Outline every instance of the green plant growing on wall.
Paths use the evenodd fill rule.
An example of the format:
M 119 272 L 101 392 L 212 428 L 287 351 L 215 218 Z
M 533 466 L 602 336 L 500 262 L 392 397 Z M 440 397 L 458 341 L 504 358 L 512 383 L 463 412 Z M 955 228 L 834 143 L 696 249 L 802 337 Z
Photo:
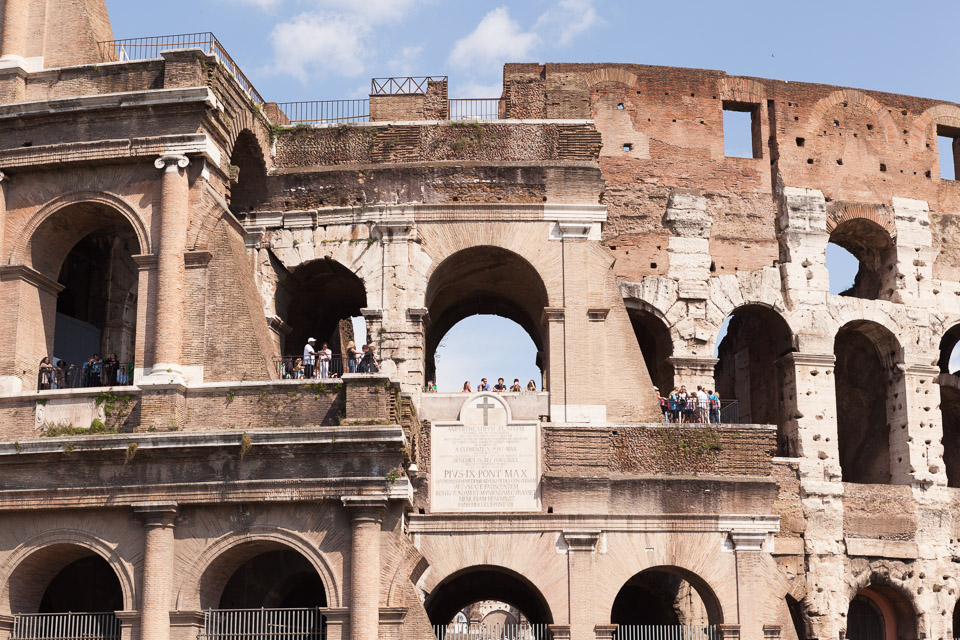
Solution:
M 390 472 L 386 474 L 385 478 L 387 483 L 393 485 L 401 476 L 400 470 L 394 469 L 390 471 Z
M 231 388 L 227 390 L 226 397 L 226 404 L 228 405 L 232 403 L 236 395 L 236 394 L 235 390 Z
M 117 432 L 124 423 L 132 409 L 131 405 L 135 399 L 135 396 L 128 394 L 118 394 L 107 392 L 100 392 L 95 399 L 96 406 L 103 406 L 106 426 L 109 432 Z
M 128 445 L 125 451 L 125 455 L 124 464 L 125 466 L 131 462 L 134 458 L 137 452 L 138 447 L 138 443 L 135 442 Z

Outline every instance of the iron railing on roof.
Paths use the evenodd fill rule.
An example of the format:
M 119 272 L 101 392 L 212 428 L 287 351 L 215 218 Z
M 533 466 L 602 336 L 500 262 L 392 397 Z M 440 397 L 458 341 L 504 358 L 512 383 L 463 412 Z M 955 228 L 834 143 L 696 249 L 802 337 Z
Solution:
M 18 614 L 14 617 L 12 640 L 120 640 L 121 632 L 119 620 L 113 612 L 104 613 L 64 613 Z
M 421 94 L 425 93 L 430 82 L 447 82 L 448 76 L 423 76 L 421 77 L 405 77 L 373 78 L 371 82 L 371 95 L 394 95 Z
M 200 49 L 209 54 L 215 55 L 237 82 L 250 99 L 261 105 L 265 102 L 253 85 L 212 32 L 200 32 L 202 33 L 179 34 L 106 41 L 98 42 L 101 55 L 105 60 L 129 61 L 159 58 L 161 51 L 183 49 Z
M 353 122 L 365 122 L 369 120 L 369 99 L 351 99 L 344 100 L 306 101 L 277 103 L 277 107 L 283 112 L 291 125 L 314 125 Z
M 449 105 L 449 118 L 451 121 L 468 120 L 491 120 L 500 119 L 501 115 L 501 100 L 498 98 L 472 98 L 468 99 L 451 99 L 448 101 Z

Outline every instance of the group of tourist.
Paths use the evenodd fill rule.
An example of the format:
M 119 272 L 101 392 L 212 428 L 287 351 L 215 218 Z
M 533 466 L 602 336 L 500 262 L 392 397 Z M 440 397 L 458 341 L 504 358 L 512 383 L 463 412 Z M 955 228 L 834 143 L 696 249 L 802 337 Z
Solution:
M 508 388 L 503 378 L 498 378 L 497 384 L 491 387 L 486 378 L 482 378 L 480 382 L 476 384 L 476 392 L 483 392 L 485 391 L 517 393 L 525 392 L 537 392 L 536 383 L 531 379 L 524 390 L 519 380 L 515 378 L 512 385 Z M 429 393 L 437 393 L 437 387 L 433 381 L 428 381 L 424 390 Z M 474 391 L 469 381 L 465 381 L 461 391 L 465 393 L 473 393 Z
M 283 377 L 298 379 L 323 379 L 339 377 L 340 373 L 335 370 L 331 370 L 331 364 L 336 357 L 327 343 L 321 343 L 320 348 L 316 348 L 317 339 L 310 337 L 304 347 L 302 360 L 297 360 L 291 369 Z M 362 351 L 357 349 L 354 341 L 348 341 L 346 349 L 346 354 L 343 358 L 347 373 L 375 373 L 380 371 L 380 365 L 373 344 L 362 344 Z M 344 372 L 342 366 L 339 372 Z
M 657 401 L 666 422 L 679 424 L 692 423 L 701 423 L 720 424 L 720 400 L 717 394 L 712 390 L 706 390 L 699 384 L 696 391 L 688 392 L 685 386 L 675 387 L 667 398 L 661 395 L 659 388 L 654 387 Z
M 92 387 L 130 385 L 133 377 L 133 363 L 122 365 L 118 360 L 116 354 L 111 353 L 105 359 L 98 354 L 91 355 L 82 365 L 72 365 L 61 359 L 54 364 L 48 355 L 41 360 L 39 367 L 38 390 L 46 390 L 85 387 Z

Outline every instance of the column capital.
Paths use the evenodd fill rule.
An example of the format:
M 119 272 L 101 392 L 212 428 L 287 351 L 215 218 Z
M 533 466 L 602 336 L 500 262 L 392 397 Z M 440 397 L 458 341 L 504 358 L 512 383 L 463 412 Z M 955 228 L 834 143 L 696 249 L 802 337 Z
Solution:
M 777 362 L 798 366 L 809 366 L 834 367 L 836 360 L 836 356 L 831 353 L 825 353 L 790 352 L 778 359 Z
M 157 158 L 154 163 L 155 167 L 161 170 L 174 171 L 189 166 L 190 162 L 189 158 L 183 155 L 169 154 L 165 154 Z
M 562 534 L 564 541 L 568 548 L 568 553 L 579 552 L 583 552 L 594 553 L 601 534 L 600 530 L 586 531 L 570 531 L 564 530 Z
M 570 625 L 550 624 L 548 626 L 552 640 L 570 640 L 571 636 L 571 630 Z
M 903 374 L 913 376 L 936 378 L 941 374 L 940 368 L 936 366 L 917 363 L 898 363 L 896 366 Z
M 763 629 L 764 640 L 778 640 L 781 636 L 781 625 L 776 625 L 764 624 Z
M 378 523 L 382 522 L 388 501 L 387 497 L 365 496 L 341 496 L 342 505 L 350 511 L 351 520 L 353 523 L 364 522 L 374 522 Z
M 740 624 L 721 624 L 717 626 L 721 640 L 739 640 L 740 636 Z
M 675 368 L 696 371 L 708 371 L 711 375 L 719 360 L 718 358 L 703 356 L 673 356 L 667 359 Z
M 616 632 L 619 625 L 615 624 L 603 624 L 601 625 L 595 625 L 594 630 L 596 640 L 611 640 Z
M 176 503 L 154 502 L 147 503 L 134 503 L 132 506 L 135 514 L 142 518 L 146 528 L 163 528 L 172 527 L 175 519 L 178 513 L 178 507 Z

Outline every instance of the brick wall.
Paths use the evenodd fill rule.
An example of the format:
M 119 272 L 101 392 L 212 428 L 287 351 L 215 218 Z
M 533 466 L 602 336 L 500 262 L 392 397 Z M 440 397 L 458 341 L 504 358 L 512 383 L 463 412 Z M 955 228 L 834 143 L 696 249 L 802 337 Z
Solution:
M 544 427 L 544 466 L 546 471 L 604 475 L 611 473 L 663 474 L 705 474 L 750 476 L 769 475 L 776 450 L 776 431 L 766 428 L 724 427 L 719 428 L 648 426 L 641 425 L 612 428 L 564 427 Z
M 343 414 L 345 394 L 342 385 L 338 383 L 324 383 L 291 385 L 287 384 L 245 386 L 241 384 L 221 387 L 191 389 L 187 394 L 186 407 L 186 429 L 192 430 L 287 428 L 338 425 Z

